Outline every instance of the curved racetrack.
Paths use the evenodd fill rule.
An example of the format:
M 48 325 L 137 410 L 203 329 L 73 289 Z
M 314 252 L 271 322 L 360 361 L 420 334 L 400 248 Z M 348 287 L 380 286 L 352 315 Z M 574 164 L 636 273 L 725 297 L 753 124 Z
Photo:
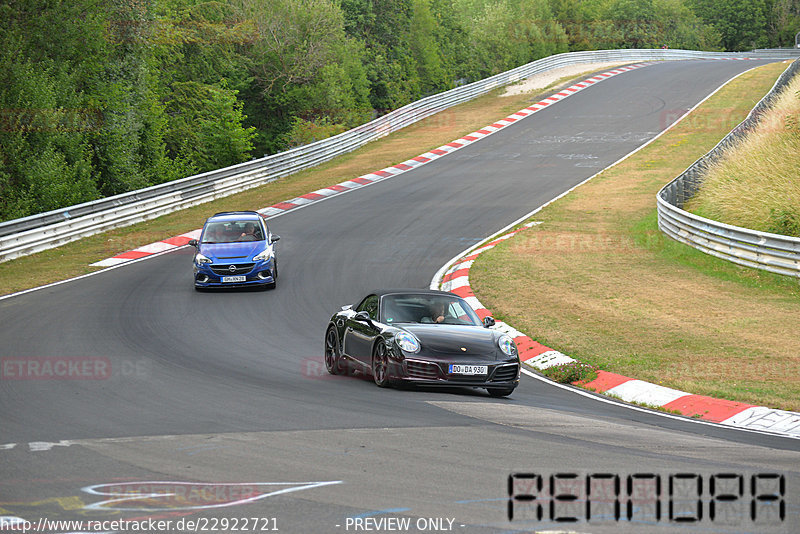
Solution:
M 796 532 L 800 521 L 800 441 L 708 425 L 611 404 L 525 376 L 510 399 L 492 399 L 482 391 L 381 390 L 362 377 L 328 377 L 322 363 L 323 333 L 329 315 L 371 289 L 389 286 L 426 287 L 434 273 L 450 258 L 637 148 L 731 77 L 763 61 L 687 61 L 656 64 L 613 77 L 450 155 L 396 177 L 272 218 L 271 229 L 279 235 L 280 279 L 276 291 L 196 293 L 192 288 L 189 247 L 75 281 L 0 301 L 0 356 L 7 359 L 83 359 L 110 364 L 110 378 L 90 380 L 0 380 L 0 515 L 29 519 L 200 518 L 272 518 L 280 532 L 312 533 L 403 530 L 401 519 L 412 518 L 408 532 L 438 525 L 416 522 L 420 518 L 440 518 L 439 531 L 507 532 L 557 528 L 545 506 L 542 520 L 518 501 L 515 521 L 506 519 L 509 473 L 593 473 L 662 475 L 663 504 L 658 521 L 646 495 L 632 507 L 632 522 L 573 523 L 569 528 L 582 532 L 701 532 Z M 668 522 L 668 476 L 678 473 L 704 477 L 704 516 L 700 522 Z M 710 519 L 710 477 L 717 472 L 746 476 L 746 494 L 730 504 L 728 523 Z M 752 474 L 781 473 L 786 477 L 785 521 L 770 516 L 777 508 L 761 498 L 754 521 L 748 499 Z M 170 498 L 135 499 L 120 486 L 105 498 L 82 487 L 123 482 L 166 481 Z M 215 483 L 216 499 L 177 498 L 178 481 Z M 220 483 L 338 482 L 269 496 L 264 494 L 292 486 L 227 486 Z M 122 494 L 129 499 L 100 507 L 127 508 L 121 512 L 82 508 Z M 559 510 L 559 514 L 585 516 L 585 502 Z M 676 506 L 675 516 L 692 517 L 692 509 Z M 247 498 L 251 503 L 212 508 Z

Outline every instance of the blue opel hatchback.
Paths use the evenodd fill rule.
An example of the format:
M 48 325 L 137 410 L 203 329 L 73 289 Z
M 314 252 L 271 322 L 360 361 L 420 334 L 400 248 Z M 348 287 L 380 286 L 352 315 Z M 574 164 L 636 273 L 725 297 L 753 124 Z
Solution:
M 199 240 L 192 240 L 188 243 L 197 249 L 193 259 L 194 284 L 196 289 L 239 286 L 261 286 L 267 288 L 275 288 L 278 274 L 275 244 L 281 237 L 271 233 L 264 216 L 254 211 L 219 212 L 206 220 Z

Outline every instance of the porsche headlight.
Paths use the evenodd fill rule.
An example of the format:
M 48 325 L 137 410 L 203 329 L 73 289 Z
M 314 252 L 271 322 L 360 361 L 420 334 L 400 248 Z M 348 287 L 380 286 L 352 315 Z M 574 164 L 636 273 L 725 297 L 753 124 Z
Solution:
M 508 356 L 512 356 L 516 354 L 516 347 L 513 340 L 510 336 L 503 334 L 498 340 L 498 345 L 501 350 L 504 354 Z
M 415 353 L 419 351 L 420 347 L 419 341 L 412 334 L 405 332 L 398 332 L 394 338 L 396 343 L 403 351 L 408 352 Z
M 272 250 L 270 246 L 263 251 L 254 257 L 253 261 L 259 262 L 257 261 L 265 261 L 269 259 L 272 255 Z
M 195 257 L 195 262 L 199 264 L 208 264 L 212 263 L 212 260 L 200 253 L 197 253 Z

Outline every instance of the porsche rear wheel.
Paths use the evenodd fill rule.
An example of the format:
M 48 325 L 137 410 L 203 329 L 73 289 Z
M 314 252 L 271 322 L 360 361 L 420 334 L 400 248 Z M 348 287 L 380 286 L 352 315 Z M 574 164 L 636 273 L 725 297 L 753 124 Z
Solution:
M 372 361 L 372 373 L 375 384 L 380 387 L 388 387 L 392 384 L 389 378 L 389 371 L 387 349 L 385 345 L 381 340 L 374 347 Z
M 333 375 L 339 375 L 342 371 L 341 366 L 340 355 L 338 345 L 338 336 L 334 327 L 331 326 L 326 333 L 325 340 L 325 351 L 324 356 L 326 368 L 329 373 Z

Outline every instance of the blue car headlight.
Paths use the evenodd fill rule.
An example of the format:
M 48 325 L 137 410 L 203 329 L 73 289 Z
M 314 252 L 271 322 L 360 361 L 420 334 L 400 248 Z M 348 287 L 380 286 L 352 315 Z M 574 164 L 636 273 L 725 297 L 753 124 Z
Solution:
M 500 349 L 505 355 L 510 356 L 514 356 L 517 351 L 516 346 L 514 342 L 510 336 L 503 334 L 498 340 L 498 345 Z
M 198 264 L 208 264 L 212 263 L 212 260 L 202 254 L 198 252 L 195 257 L 195 262 Z
M 400 331 L 396 334 L 394 338 L 396 343 L 402 350 L 406 352 L 415 353 L 420 350 L 420 344 L 416 337 L 409 333 Z
M 271 247 L 269 247 L 265 249 L 265 250 L 253 257 L 253 261 L 257 262 L 269 260 L 272 256 L 272 251 Z

